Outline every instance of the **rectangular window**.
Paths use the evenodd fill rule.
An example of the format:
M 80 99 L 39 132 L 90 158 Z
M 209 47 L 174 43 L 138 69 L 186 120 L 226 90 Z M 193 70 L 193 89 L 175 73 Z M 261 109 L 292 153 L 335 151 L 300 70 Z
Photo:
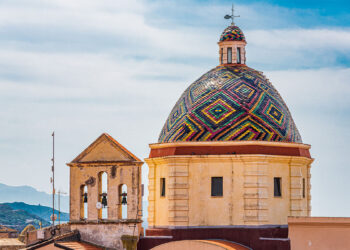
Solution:
M 232 63 L 232 48 L 230 47 L 228 48 L 227 49 L 227 63 L 230 63 L 228 64 Z
M 238 47 L 237 50 L 237 63 L 240 64 L 241 64 L 241 48 Z
M 274 197 L 281 197 L 281 178 L 279 177 L 274 177 Z
M 160 178 L 160 195 L 161 197 L 165 197 L 166 192 L 165 190 L 166 186 L 166 182 L 165 178 Z
M 211 180 L 211 196 L 223 196 L 223 177 L 212 177 Z
M 303 178 L 303 198 L 305 198 L 305 178 Z
M 223 64 L 223 48 L 221 48 L 220 56 L 221 64 Z

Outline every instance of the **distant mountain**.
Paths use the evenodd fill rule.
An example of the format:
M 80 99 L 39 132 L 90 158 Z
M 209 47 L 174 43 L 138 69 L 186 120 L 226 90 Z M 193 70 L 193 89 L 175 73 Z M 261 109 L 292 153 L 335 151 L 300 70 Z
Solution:
M 18 210 L 13 209 L 13 208 L 8 205 L 4 204 L 0 204 L 0 224 L 17 230 L 20 232 L 24 229 L 24 227 L 30 224 L 34 225 L 37 228 L 39 228 L 39 223 L 41 220 L 43 228 L 44 227 L 51 225 L 48 221 L 44 220 L 38 216 L 31 214 L 26 211 L 18 209 Z
M 28 209 L 30 208 L 18 207 L 14 204 L 19 204 L 24 203 L 32 205 L 37 205 L 43 207 L 49 207 L 51 210 L 52 202 L 52 195 L 47 193 L 38 191 L 30 186 L 10 186 L 0 183 L 0 203 L 13 203 L 12 207 L 16 209 L 20 208 L 24 210 L 34 212 Z M 144 200 L 142 205 L 143 209 L 143 227 L 146 228 L 148 227 L 147 218 L 148 213 L 147 209 L 148 205 L 148 201 Z M 65 212 L 69 212 L 69 196 L 61 196 L 61 210 Z M 35 213 L 32 214 L 42 216 L 47 219 L 51 214 L 52 212 L 50 212 L 50 215 L 46 215 Z M 55 207 L 57 208 L 57 194 L 56 197 L 56 203 Z
M 52 195 L 47 193 L 38 191 L 32 187 L 28 186 L 10 186 L 0 183 L 0 203 L 22 202 L 33 205 L 40 205 L 52 207 Z M 60 206 L 62 211 L 67 212 L 69 211 L 69 196 L 65 196 L 61 195 Z M 56 194 L 55 205 L 57 209 L 57 202 L 58 198 Z
M 11 207 L 12 209 L 17 210 L 23 210 L 29 213 L 37 216 L 47 221 L 51 221 L 50 217 L 52 214 L 52 208 L 50 207 L 38 205 L 31 205 L 21 202 L 15 202 L 13 203 L 3 203 L 3 205 L 7 205 Z M 67 213 L 61 212 L 60 215 L 60 220 L 63 221 L 69 221 L 69 214 Z M 55 214 L 57 215 L 57 220 L 58 218 L 58 212 L 59 211 L 55 210 Z

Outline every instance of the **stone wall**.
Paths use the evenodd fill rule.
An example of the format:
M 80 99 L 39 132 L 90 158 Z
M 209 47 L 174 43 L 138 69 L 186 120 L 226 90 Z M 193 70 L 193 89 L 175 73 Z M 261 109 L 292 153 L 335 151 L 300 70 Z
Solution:
M 118 223 L 120 224 L 113 223 L 107 224 L 109 223 L 103 224 L 95 224 L 89 223 L 91 224 L 71 224 L 71 230 L 78 230 L 83 241 L 108 248 L 119 249 L 123 249 L 123 244 L 121 238 L 123 235 L 138 236 L 140 229 L 138 225 L 134 228 L 135 223 Z
M 27 231 L 23 240 L 27 244 L 25 245 L 30 245 L 43 241 L 47 240 L 60 235 L 65 234 L 71 231 L 70 226 L 67 224 L 61 224 L 60 226 L 50 227 L 48 227 L 31 231 Z M 38 231 L 43 231 L 44 237 L 44 239 L 39 239 L 38 236 Z M 54 230 L 54 234 L 53 232 Z

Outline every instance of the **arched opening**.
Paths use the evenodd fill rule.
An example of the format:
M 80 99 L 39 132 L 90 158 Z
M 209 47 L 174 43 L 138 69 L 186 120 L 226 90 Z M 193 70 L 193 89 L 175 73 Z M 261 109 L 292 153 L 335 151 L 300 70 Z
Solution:
M 99 219 L 108 219 L 108 203 L 107 199 L 108 195 L 108 176 L 106 172 L 103 172 L 99 173 L 99 201 L 101 204 L 99 211 Z
M 119 210 L 119 218 L 123 219 L 127 219 L 127 185 L 125 184 L 123 184 L 119 186 L 119 205 L 120 203 Z
M 221 48 L 220 53 L 220 64 L 223 64 L 223 48 Z
M 232 49 L 233 48 L 229 47 L 227 49 L 227 63 L 230 64 L 232 63 Z
M 237 63 L 240 64 L 241 64 L 241 48 L 239 47 L 237 47 Z
M 83 219 L 87 219 L 88 217 L 88 188 L 85 184 L 84 186 L 83 193 L 83 198 L 84 214 Z
M 80 219 L 82 220 L 87 219 L 88 215 L 88 205 L 87 201 L 88 193 L 88 189 L 86 185 L 81 185 L 80 188 Z

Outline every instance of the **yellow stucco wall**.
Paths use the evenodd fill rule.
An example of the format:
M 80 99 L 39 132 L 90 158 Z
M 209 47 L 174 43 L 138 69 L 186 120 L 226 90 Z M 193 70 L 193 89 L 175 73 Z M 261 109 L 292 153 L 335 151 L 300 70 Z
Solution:
M 275 224 L 287 224 L 287 216 L 308 216 L 310 212 L 310 166 L 312 159 L 304 157 L 265 155 L 192 155 L 188 156 L 170 156 L 146 159 L 149 169 L 149 213 L 148 222 L 150 227 L 167 226 L 203 226 L 226 225 L 252 225 Z M 223 197 L 211 197 L 211 177 L 218 177 L 223 176 Z M 274 197 L 274 177 L 282 177 L 282 197 Z M 160 197 L 160 178 L 166 178 L 166 197 Z M 304 177 L 306 183 L 305 198 L 303 198 L 302 191 L 303 186 L 302 181 Z

